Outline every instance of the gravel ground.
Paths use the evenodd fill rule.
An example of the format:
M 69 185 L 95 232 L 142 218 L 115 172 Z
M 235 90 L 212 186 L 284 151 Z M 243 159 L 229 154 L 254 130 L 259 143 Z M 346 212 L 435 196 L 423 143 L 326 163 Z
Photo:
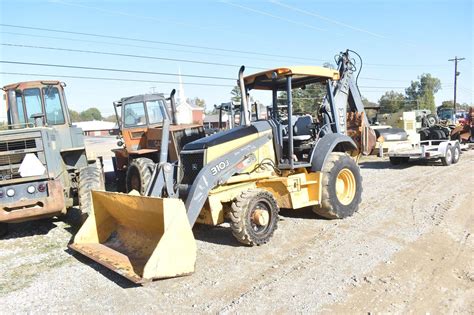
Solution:
M 145 286 L 136 286 L 114 273 L 87 259 L 66 249 L 76 229 L 68 218 L 37 221 L 13 226 L 13 232 L 0 241 L 0 290 L 1 312 L 48 312 L 137 313 L 175 312 L 248 313 L 262 312 L 289 313 L 348 313 L 387 312 L 474 313 L 474 242 L 472 237 L 474 224 L 472 183 L 473 179 L 474 151 L 464 152 L 459 163 L 451 166 L 414 164 L 393 167 L 385 160 L 370 158 L 361 161 L 364 190 L 360 211 L 350 218 L 338 221 L 326 220 L 316 216 L 308 209 L 282 212 L 279 228 L 268 245 L 250 248 L 242 246 L 234 240 L 228 226 L 215 227 L 197 226 L 193 229 L 198 248 L 196 272 L 190 276 L 154 282 Z

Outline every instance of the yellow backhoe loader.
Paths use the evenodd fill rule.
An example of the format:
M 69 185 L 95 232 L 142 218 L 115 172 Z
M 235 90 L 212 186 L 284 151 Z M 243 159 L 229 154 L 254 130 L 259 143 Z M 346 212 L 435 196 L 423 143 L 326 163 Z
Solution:
M 327 218 L 345 218 L 357 211 L 361 198 L 361 176 L 355 159 L 362 152 L 370 152 L 376 136 L 370 131 L 354 76 L 355 67 L 348 51 L 340 54 L 337 70 L 313 66 L 277 68 L 244 77 L 244 66 L 240 69 L 238 82 L 243 96 L 240 113 L 240 126 L 186 144 L 180 153 L 180 164 L 171 164 L 162 158 L 155 169 L 145 196 L 106 192 L 93 192 L 94 210 L 76 235 L 70 247 L 137 283 L 141 283 L 156 279 L 186 275 L 194 272 L 197 249 L 192 230 L 194 223 L 217 225 L 229 219 L 232 232 L 239 242 L 248 245 L 260 245 L 268 242 L 277 228 L 279 208 L 298 209 L 311 206 L 315 212 Z M 315 121 L 310 115 L 293 116 L 292 90 L 303 88 L 311 84 L 323 84 L 327 92 L 318 112 L 319 120 Z M 270 116 L 263 120 L 252 121 L 248 103 L 250 90 L 266 90 L 272 93 L 273 99 Z M 163 132 L 161 143 L 168 143 L 168 132 Z M 168 130 L 170 121 L 164 119 L 163 130 Z M 286 94 L 284 107 L 277 101 Z

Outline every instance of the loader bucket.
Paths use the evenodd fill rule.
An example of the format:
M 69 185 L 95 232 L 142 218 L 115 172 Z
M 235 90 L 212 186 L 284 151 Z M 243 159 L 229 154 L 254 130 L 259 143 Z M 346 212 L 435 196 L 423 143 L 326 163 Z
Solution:
M 181 199 L 147 197 L 128 194 L 92 191 L 93 210 L 76 235 L 73 242 L 69 247 L 127 278 L 136 283 L 142 283 L 156 279 L 168 278 L 191 274 L 194 270 L 196 258 L 196 243 L 186 213 L 185 207 Z

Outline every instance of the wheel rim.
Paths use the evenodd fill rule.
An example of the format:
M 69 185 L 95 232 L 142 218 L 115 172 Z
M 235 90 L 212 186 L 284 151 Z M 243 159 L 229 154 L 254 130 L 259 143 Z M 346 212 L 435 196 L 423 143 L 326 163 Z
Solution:
M 257 203 L 256 203 L 250 214 L 250 221 L 252 229 L 256 234 L 261 234 L 265 232 L 269 226 L 270 220 L 271 220 L 270 215 L 270 206 L 263 202 L 259 202 Z
M 459 158 L 460 152 L 458 147 L 455 147 L 454 152 L 454 160 L 456 160 L 456 162 Z
M 452 154 L 450 148 L 448 148 L 446 154 L 446 159 L 447 161 L 451 161 L 452 157 Z
M 349 169 L 345 168 L 338 173 L 336 180 L 336 194 L 339 201 L 341 203 L 344 205 L 348 205 L 353 201 L 356 191 L 356 183 L 354 174 Z

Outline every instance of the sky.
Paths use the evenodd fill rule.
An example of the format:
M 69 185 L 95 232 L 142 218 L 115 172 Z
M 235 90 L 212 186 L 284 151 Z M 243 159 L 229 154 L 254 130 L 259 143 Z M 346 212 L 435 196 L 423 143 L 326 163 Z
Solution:
M 334 55 L 348 48 L 358 52 L 364 60 L 358 83 L 363 96 L 375 102 L 388 90 L 401 92 L 423 73 L 430 73 L 441 80 L 442 88 L 435 96 L 436 104 L 453 99 L 454 62 L 448 61 L 456 56 L 467 58 L 458 64 L 458 102 L 474 104 L 473 63 L 473 2 L 469 0 L 438 0 L 384 1 L 380 0 L 302 1 L 295 0 L 245 1 L 230 0 L 214 1 L 106 1 L 50 0 L 44 1 L 0 0 L 0 86 L 15 82 L 42 79 L 57 79 L 67 83 L 66 93 L 69 107 L 78 111 L 97 106 L 105 116 L 113 114 L 112 102 L 122 97 L 154 91 L 168 93 L 174 88 L 178 88 L 178 71 L 182 74 L 186 98 L 204 98 L 208 107 L 229 101 L 231 88 L 235 85 L 240 65 L 246 65 L 246 75 L 269 68 L 293 65 L 321 65 L 325 62 L 333 62 Z M 11 62 L 48 64 L 150 72 L 155 73 L 137 73 L 17 64 Z M 256 95 L 264 104 L 269 102 L 268 95 Z M 0 120 L 5 119 L 5 106 L 0 106 Z M 92 77 L 100 79 L 85 79 L 76 77 Z M 210 77 L 218 78 L 191 77 L 192 75 Z

